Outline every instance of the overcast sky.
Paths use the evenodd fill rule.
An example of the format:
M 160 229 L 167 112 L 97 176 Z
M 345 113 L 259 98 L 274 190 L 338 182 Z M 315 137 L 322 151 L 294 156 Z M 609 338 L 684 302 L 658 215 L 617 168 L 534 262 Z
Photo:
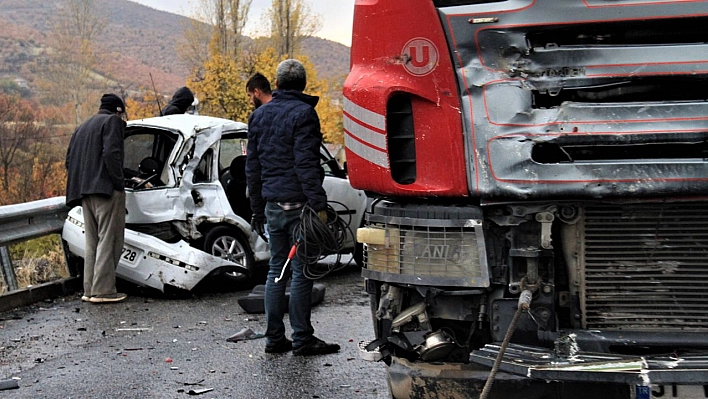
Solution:
M 351 34 L 353 14 L 354 0 L 306 0 L 309 4 L 313 12 L 320 15 L 322 20 L 322 27 L 316 36 L 339 42 L 349 46 L 351 45 Z M 130 0 L 156 9 L 188 16 L 192 13 L 195 1 L 191 0 Z M 256 23 L 260 21 L 264 12 L 270 5 L 273 0 L 252 0 L 249 18 L 249 25 L 248 34 L 253 35 L 259 33 L 254 31 Z

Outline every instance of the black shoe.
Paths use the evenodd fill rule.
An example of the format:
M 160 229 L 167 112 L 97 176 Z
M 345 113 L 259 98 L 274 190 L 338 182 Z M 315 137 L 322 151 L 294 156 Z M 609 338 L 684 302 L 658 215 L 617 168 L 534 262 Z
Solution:
M 292 350 L 292 341 L 286 338 L 275 344 L 271 345 L 265 345 L 265 353 L 284 353 Z
M 337 353 L 340 349 L 340 346 L 337 344 L 330 344 L 323 341 L 315 337 L 313 337 L 308 343 L 293 350 L 293 355 L 300 356 L 308 356 Z

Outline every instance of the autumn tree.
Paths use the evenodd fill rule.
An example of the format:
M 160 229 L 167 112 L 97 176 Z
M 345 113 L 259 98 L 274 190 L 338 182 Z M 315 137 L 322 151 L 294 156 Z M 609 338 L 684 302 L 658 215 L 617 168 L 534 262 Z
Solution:
M 197 0 L 194 8 L 192 17 L 185 27 L 185 34 L 177 48 L 180 56 L 194 69 L 201 68 L 208 60 L 210 56 L 217 54 L 234 58 L 239 54 L 244 36 L 244 30 L 247 22 L 252 0 Z
M 167 104 L 167 100 L 148 87 L 139 87 L 137 95 L 127 98 L 125 102 L 128 116 L 131 120 L 148 118 L 152 117 L 159 116 L 161 109 Z
M 314 35 L 321 27 L 321 20 L 320 16 L 312 12 L 306 0 L 272 0 L 271 5 L 266 14 L 269 28 L 269 38 L 279 57 L 293 57 L 299 52 L 301 42 L 305 37 Z
M 48 37 L 51 50 L 49 55 L 50 61 L 47 65 L 41 85 L 52 103 L 56 105 L 70 102 L 74 108 L 74 123 L 78 125 L 95 111 L 93 104 L 98 104 L 98 92 L 107 84 L 96 76 L 95 68 L 101 63 L 102 57 L 95 47 L 95 41 L 105 23 L 98 15 L 96 7 L 93 0 L 61 0 L 59 11 L 53 19 L 51 33 Z
M 231 32 L 233 38 L 241 36 L 224 28 L 239 26 L 243 29 L 248 8 L 237 14 L 229 14 L 232 18 L 236 16 L 245 19 L 240 22 L 233 20 L 228 23 L 224 19 L 227 13 L 215 6 L 221 4 L 220 0 L 199 0 L 206 3 L 203 9 L 211 18 L 214 28 L 210 41 L 208 59 L 195 69 L 188 82 L 188 86 L 200 100 L 201 113 L 241 121 L 247 121 L 248 116 L 253 110 L 245 91 L 245 83 L 254 73 L 259 72 L 269 79 L 275 90 L 275 74 L 278 63 L 290 57 L 299 59 L 305 66 L 308 82 L 306 92 L 311 95 L 320 96 L 320 100 L 316 108 L 320 116 L 325 142 L 342 143 L 342 107 L 333 97 L 332 90 L 341 90 L 341 87 L 334 87 L 326 81 L 318 78 L 314 66 L 304 55 L 299 53 L 299 43 L 303 38 L 312 34 L 319 28 L 319 18 L 312 14 L 306 0 L 274 0 L 266 15 L 268 22 L 264 24 L 270 27 L 270 35 L 252 41 L 247 45 L 222 41 L 224 32 Z M 232 2 L 223 10 L 233 10 L 238 3 L 243 8 L 244 3 Z M 186 37 L 190 40 L 205 32 L 188 32 Z M 239 50 L 231 55 L 227 50 L 233 48 Z
M 214 30 L 213 26 L 203 22 L 195 18 L 189 18 L 183 25 L 183 29 L 185 33 L 176 46 L 176 50 L 179 56 L 186 64 L 190 70 L 198 70 L 210 59 L 210 45 L 213 36 Z
M 245 91 L 245 85 L 248 79 L 253 73 L 260 71 L 271 81 L 273 81 L 276 67 L 279 61 L 273 49 L 269 49 L 261 53 L 236 59 L 219 55 L 214 56 L 204 64 L 200 77 L 195 76 L 190 86 L 191 90 L 200 97 L 201 113 L 214 116 L 240 121 L 246 121 L 249 115 L 253 110 Z
M 192 91 L 199 94 L 202 113 L 214 116 L 240 121 L 247 121 L 248 115 L 254 110 L 245 92 L 246 81 L 256 72 L 262 73 L 274 86 L 276 82 L 275 72 L 278 64 L 285 58 L 278 58 L 274 48 L 268 48 L 262 52 L 245 56 L 238 60 L 217 55 L 211 58 L 204 66 L 201 77 L 195 79 L 190 85 Z M 307 86 L 305 92 L 321 98 L 316 108 L 321 121 L 321 128 L 326 142 L 337 143 L 343 143 L 342 128 L 342 109 L 338 102 L 333 99 L 330 84 L 326 81 L 318 78 L 313 64 L 304 56 L 297 57 L 304 65 L 307 75 Z
M 0 189 L 0 204 L 10 204 L 35 200 L 63 194 L 65 178 L 62 149 L 58 146 L 52 144 L 52 138 L 46 125 L 43 121 L 47 119 L 37 109 L 37 105 L 29 101 L 15 96 L 0 94 Z

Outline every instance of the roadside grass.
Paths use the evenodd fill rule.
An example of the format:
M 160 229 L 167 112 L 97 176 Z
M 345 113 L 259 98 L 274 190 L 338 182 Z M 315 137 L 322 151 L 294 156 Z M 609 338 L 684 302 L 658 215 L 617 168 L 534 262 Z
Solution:
M 43 237 L 13 245 L 9 249 L 18 285 L 18 288 L 25 288 L 29 286 L 35 285 L 69 277 L 69 272 L 66 265 L 59 235 Z M 9 288 L 6 283 L 4 278 L 0 278 L 0 294 L 6 293 Z

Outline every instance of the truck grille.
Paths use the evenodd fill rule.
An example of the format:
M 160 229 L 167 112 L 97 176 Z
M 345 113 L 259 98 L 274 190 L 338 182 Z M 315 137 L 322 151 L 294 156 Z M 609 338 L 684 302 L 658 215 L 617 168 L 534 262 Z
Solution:
M 477 233 L 477 229 L 481 230 L 481 224 L 464 226 L 465 221 L 460 221 L 461 225 L 453 227 L 454 221 L 443 221 L 416 219 L 415 226 L 386 222 L 369 224 L 368 227 L 386 230 L 386 244 L 367 244 L 365 248 L 365 258 L 366 268 L 361 272 L 366 277 L 373 277 L 382 281 L 424 285 L 469 287 L 489 287 L 489 275 L 486 263 L 483 236 Z M 385 220 L 389 218 L 370 215 L 369 219 Z M 439 224 L 451 224 L 446 227 Z
M 583 245 L 584 281 L 581 281 L 581 305 L 584 309 L 583 324 L 586 328 L 625 330 L 708 330 L 708 205 L 699 203 L 674 203 L 670 204 L 595 206 L 585 208 Z

